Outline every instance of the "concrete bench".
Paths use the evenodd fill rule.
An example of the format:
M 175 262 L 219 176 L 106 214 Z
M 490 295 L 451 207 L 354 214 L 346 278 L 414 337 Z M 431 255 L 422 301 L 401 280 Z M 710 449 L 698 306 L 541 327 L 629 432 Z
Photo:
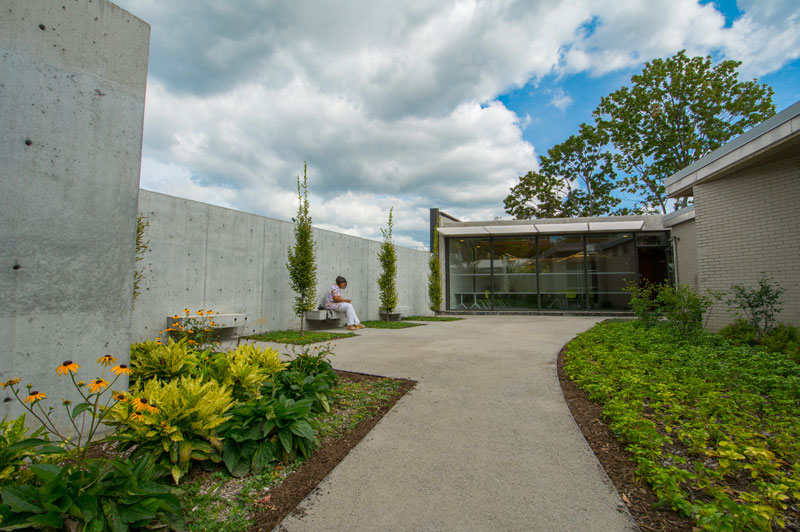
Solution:
M 337 320 L 341 319 L 346 318 L 346 313 L 342 311 L 331 310 L 325 309 L 316 309 L 318 310 L 306 311 L 305 314 L 305 319 L 311 321 L 315 321 L 322 322 L 330 320 Z

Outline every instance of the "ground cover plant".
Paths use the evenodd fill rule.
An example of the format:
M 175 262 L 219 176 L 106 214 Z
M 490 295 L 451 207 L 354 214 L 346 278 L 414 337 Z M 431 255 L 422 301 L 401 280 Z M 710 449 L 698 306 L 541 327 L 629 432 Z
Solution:
M 800 528 L 800 515 L 797 510 L 800 497 L 800 369 L 790 354 L 745 345 L 735 346 L 725 337 L 697 330 L 689 342 L 675 333 L 676 328 L 665 322 L 648 327 L 637 322 L 606 322 L 579 336 L 564 349 L 566 374 L 600 406 L 612 432 L 624 443 L 636 463 L 637 475 L 651 486 L 661 503 L 691 518 L 698 529 L 726 531 L 763 530 L 786 526 L 792 529 Z
M 409 316 L 401 318 L 404 321 L 437 321 L 442 322 L 457 321 L 465 318 L 450 316 Z
M 248 338 L 259 341 L 284 344 L 305 345 L 352 337 L 357 335 L 351 332 L 341 333 L 334 333 L 322 331 L 309 331 L 284 330 L 280 331 L 271 331 L 251 336 Z
M 400 329 L 414 327 L 424 325 L 422 324 L 409 322 L 407 321 L 395 321 L 371 320 L 361 322 L 365 327 L 370 328 L 393 329 Z

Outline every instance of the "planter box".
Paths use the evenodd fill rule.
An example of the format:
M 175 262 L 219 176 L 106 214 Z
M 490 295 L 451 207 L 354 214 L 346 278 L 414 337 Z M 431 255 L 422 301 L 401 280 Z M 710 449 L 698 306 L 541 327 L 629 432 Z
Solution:
M 380 319 L 384 321 L 400 321 L 401 317 L 401 313 L 399 312 L 394 312 L 390 313 L 380 312 Z

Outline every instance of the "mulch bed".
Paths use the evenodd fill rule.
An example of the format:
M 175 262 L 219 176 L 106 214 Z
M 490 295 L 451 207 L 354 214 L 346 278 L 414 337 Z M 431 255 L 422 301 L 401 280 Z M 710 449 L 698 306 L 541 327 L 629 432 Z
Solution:
M 270 499 L 260 506 L 260 510 L 254 515 L 254 524 L 248 532 L 264 532 L 272 530 L 300 503 L 369 432 L 394 405 L 402 397 L 415 386 L 416 382 L 404 379 L 394 379 L 400 381 L 399 393 L 371 417 L 362 421 L 353 429 L 341 436 L 324 438 L 313 456 L 296 471 L 290 475 L 278 486 L 269 490 Z M 384 377 L 335 370 L 341 380 L 348 382 L 361 382 L 367 380 L 378 380 Z
M 658 499 L 649 487 L 635 478 L 635 466 L 632 457 L 616 439 L 602 418 L 602 407 L 589 399 L 586 393 L 581 390 L 566 375 L 564 369 L 565 362 L 562 349 L 558 357 L 558 376 L 563 394 L 573 416 L 584 436 L 622 498 L 640 528 L 645 532 L 655 531 L 660 532 L 691 532 L 693 528 L 690 520 L 681 516 L 669 508 L 663 509 L 654 507 Z

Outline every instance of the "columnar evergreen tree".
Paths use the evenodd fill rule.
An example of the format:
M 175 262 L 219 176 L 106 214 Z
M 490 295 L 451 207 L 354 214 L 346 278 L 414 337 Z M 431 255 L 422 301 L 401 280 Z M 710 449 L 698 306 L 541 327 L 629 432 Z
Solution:
M 297 188 L 299 205 L 294 227 L 295 244 L 293 248 L 289 246 L 287 268 L 289 273 L 291 288 L 297 294 L 294 300 L 293 309 L 301 321 L 300 332 L 304 332 L 304 315 L 306 311 L 314 310 L 316 303 L 316 282 L 317 270 L 314 253 L 314 245 L 309 207 L 307 177 L 307 163 L 305 163 L 303 181 L 297 175 Z
M 441 309 L 442 298 L 441 293 L 442 289 L 441 284 L 441 272 L 438 242 L 438 219 L 434 231 L 434 236 L 432 246 L 431 255 L 429 259 L 429 274 L 428 278 L 429 282 L 428 291 L 430 303 L 430 309 L 435 312 Z
M 396 253 L 392 240 L 393 222 L 393 206 L 389 212 L 388 229 L 381 229 L 383 239 L 378 256 L 382 269 L 378 282 L 381 306 L 387 314 L 387 322 L 389 314 L 397 307 L 398 299 L 396 288 L 396 281 L 397 271 L 396 264 L 397 260 Z

